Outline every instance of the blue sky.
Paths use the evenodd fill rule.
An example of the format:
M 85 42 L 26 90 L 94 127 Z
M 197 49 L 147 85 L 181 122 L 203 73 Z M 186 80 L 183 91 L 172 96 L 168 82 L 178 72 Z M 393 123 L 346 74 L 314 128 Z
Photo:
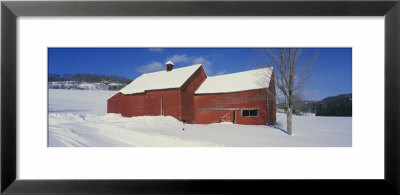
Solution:
M 253 62 L 256 52 L 251 48 L 164 48 L 162 49 L 154 48 L 50 48 L 48 49 L 49 69 L 49 74 L 65 74 L 86 73 L 122 76 L 133 80 L 144 73 L 157 71 L 166 69 L 164 64 L 168 59 L 175 63 L 174 69 L 194 64 L 203 64 L 208 76 L 233 73 L 257 68 Z M 352 92 L 352 48 L 320 48 L 319 57 L 312 70 L 311 78 L 304 91 L 304 96 L 308 99 L 319 100 L 329 96 Z

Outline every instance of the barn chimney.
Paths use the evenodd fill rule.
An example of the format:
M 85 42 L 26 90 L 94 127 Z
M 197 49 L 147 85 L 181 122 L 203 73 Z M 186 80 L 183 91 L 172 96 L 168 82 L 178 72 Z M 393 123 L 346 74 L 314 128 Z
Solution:
M 172 71 L 174 64 L 172 61 L 167 61 L 166 64 L 166 69 L 167 73 L 168 71 Z

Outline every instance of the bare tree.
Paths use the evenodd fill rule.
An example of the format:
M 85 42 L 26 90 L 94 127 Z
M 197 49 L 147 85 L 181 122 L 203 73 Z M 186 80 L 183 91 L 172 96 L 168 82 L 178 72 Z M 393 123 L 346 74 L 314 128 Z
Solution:
M 274 74 L 275 84 L 285 97 L 285 103 L 287 118 L 287 132 L 290 136 L 292 133 L 292 119 L 293 105 L 294 101 L 302 92 L 310 76 L 310 71 L 315 62 L 318 57 L 319 53 L 318 49 L 287 48 L 274 48 L 272 49 L 257 49 L 256 53 L 257 52 L 255 60 L 256 65 L 262 67 L 274 67 L 277 73 L 278 74 Z

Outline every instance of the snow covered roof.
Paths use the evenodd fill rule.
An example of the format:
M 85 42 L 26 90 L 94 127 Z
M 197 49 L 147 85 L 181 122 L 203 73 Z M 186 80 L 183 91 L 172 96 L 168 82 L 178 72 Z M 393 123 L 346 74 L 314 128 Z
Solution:
M 224 93 L 244 91 L 265 88 L 269 87 L 270 80 L 273 70 L 272 66 L 267 68 L 264 68 L 247 71 L 229 74 L 210 77 L 207 78 L 197 90 L 194 94 L 205 94 L 220 93 Z
M 167 61 L 166 64 L 167 66 L 169 64 L 173 65 L 175 64 L 171 61 Z
M 180 88 L 190 77 L 197 69 L 201 67 L 201 63 L 196 65 L 194 65 L 181 68 L 174 69 L 171 71 L 164 71 L 166 70 L 150 73 L 144 74 L 140 76 L 119 91 L 124 94 L 131 94 L 142 93 L 149 90 L 167 89 L 176 88 Z

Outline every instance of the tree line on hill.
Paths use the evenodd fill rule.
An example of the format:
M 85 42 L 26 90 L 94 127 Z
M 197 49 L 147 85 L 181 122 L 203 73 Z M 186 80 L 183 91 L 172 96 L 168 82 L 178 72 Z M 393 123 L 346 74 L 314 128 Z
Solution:
M 92 74 L 85 74 L 79 73 L 77 74 L 50 74 L 48 78 L 49 83 L 50 82 L 57 81 L 74 81 L 81 82 L 94 83 L 98 83 L 106 81 L 112 83 L 118 83 L 127 84 L 131 82 L 132 80 L 123 77 L 110 75 Z
M 131 80 L 123 77 L 116 76 L 110 75 L 88 74 L 83 74 L 80 73 L 76 74 L 62 74 L 64 75 L 56 74 L 50 74 L 48 78 L 48 89 L 67 89 L 88 90 L 119 90 L 124 87 L 131 82 Z
M 297 99 L 294 104 L 293 114 L 300 115 L 304 113 L 315 113 L 316 116 L 352 116 L 352 93 L 348 94 L 343 94 L 335 96 L 328 97 L 323 99 L 319 101 L 313 101 Z M 280 103 L 276 106 L 281 109 L 284 109 L 284 103 Z

